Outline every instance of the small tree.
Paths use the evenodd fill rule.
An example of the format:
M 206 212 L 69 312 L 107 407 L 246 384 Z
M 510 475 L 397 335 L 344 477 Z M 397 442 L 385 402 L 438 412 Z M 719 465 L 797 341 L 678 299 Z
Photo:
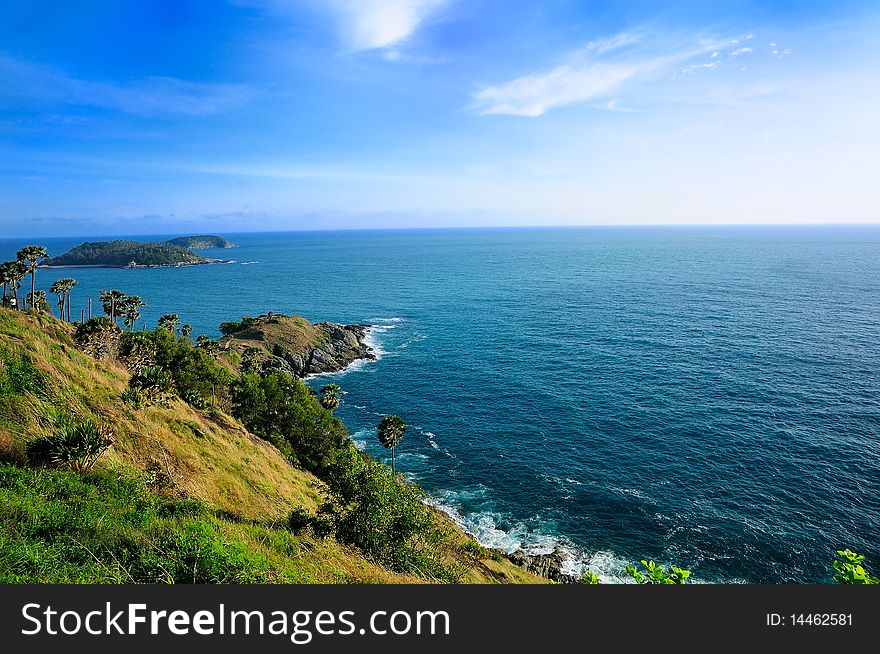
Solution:
M 34 293 L 28 293 L 27 298 L 27 302 L 32 308 L 38 312 L 46 313 L 50 313 L 50 309 L 49 304 L 46 298 L 46 294 L 44 290 L 39 290 Z
M 320 403 L 322 407 L 331 412 L 335 411 L 340 406 L 340 396 L 345 394 L 337 384 L 330 384 L 323 386 L 320 390 Z
M 158 328 L 166 330 L 172 333 L 176 332 L 180 321 L 179 314 L 173 313 L 169 313 L 160 317 L 158 321 Z
M 140 309 L 146 305 L 139 296 L 133 295 L 124 297 L 119 307 L 119 311 L 124 320 L 124 326 L 131 330 L 140 318 Z
M 20 261 L 14 261 L 4 264 L 5 270 L 5 277 L 12 292 L 12 304 L 14 308 L 21 309 L 18 303 L 18 291 L 21 287 L 21 283 L 27 273 L 27 269 L 26 264 Z
M 192 327 L 189 323 L 182 325 L 181 330 L 181 335 L 186 338 L 189 338 L 192 332 Z
M 34 300 L 36 299 L 35 282 L 35 272 L 40 260 L 48 258 L 48 253 L 45 247 L 39 246 L 31 245 L 20 249 L 17 253 L 17 260 L 24 264 L 26 272 L 31 274 L 31 291 L 28 297 Z M 31 302 L 31 309 L 35 308 Z
M 59 317 L 63 320 L 70 320 L 70 295 L 72 290 L 78 283 L 75 279 L 69 278 L 62 278 L 53 283 L 50 288 L 50 292 L 58 296 L 58 300 L 57 305 L 59 309 Z
M 125 294 L 118 290 L 99 290 L 99 298 L 104 311 L 116 325 L 117 319 L 120 314 L 120 308 L 122 303 L 125 298 Z
M 391 450 L 392 458 L 392 473 L 396 473 L 395 460 L 395 448 L 401 443 L 405 436 L 407 427 L 404 421 L 400 416 L 394 415 L 388 415 L 383 418 L 378 427 L 378 438 L 383 446 Z

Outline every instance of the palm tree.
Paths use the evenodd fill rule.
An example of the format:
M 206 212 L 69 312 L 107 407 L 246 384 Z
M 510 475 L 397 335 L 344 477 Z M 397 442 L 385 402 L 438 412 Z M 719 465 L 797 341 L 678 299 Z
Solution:
M 39 246 L 31 245 L 20 249 L 17 253 L 17 260 L 25 264 L 26 270 L 31 276 L 31 292 L 29 296 L 32 300 L 36 299 L 35 292 L 35 272 L 37 267 L 38 261 L 48 258 L 48 253 L 45 247 Z M 34 308 L 32 304 L 30 308 Z
M 167 314 L 160 317 L 158 321 L 158 327 L 169 331 L 173 333 L 176 331 L 179 323 L 179 314 L 173 313 Z
M 2 306 L 6 306 L 8 299 L 8 290 L 9 286 L 12 282 L 12 269 L 11 271 L 12 262 L 4 262 L 0 264 L 0 286 L 1 284 L 3 289 L 2 300 Z
M 50 288 L 50 292 L 58 296 L 58 304 L 61 320 L 65 320 L 65 312 L 68 322 L 70 319 L 70 294 L 72 290 L 78 283 L 75 279 L 69 278 L 62 278 L 53 283 Z
M 320 403 L 323 408 L 331 412 L 337 409 L 340 404 L 340 395 L 345 395 L 346 393 L 342 391 L 339 385 L 335 384 L 329 384 L 324 386 L 320 390 Z
M 124 319 L 124 326 L 131 330 L 140 318 L 140 314 L 139 309 L 145 305 L 141 298 L 135 295 L 130 295 L 124 297 L 120 305 L 120 312 Z
M 406 433 L 407 427 L 404 421 L 400 416 L 394 415 L 388 415 L 383 418 L 378 427 L 378 437 L 382 445 L 386 448 L 391 449 L 392 457 L 392 473 L 396 475 L 395 462 L 395 449 L 402 441 Z
M 99 290 L 99 298 L 105 312 L 116 325 L 119 312 L 119 308 L 125 298 L 125 294 L 118 290 Z
M 181 328 L 181 333 L 183 337 L 187 338 L 191 335 L 192 331 L 192 328 L 190 324 L 184 324 Z
M 31 308 L 39 312 L 50 313 L 50 308 L 47 300 L 45 291 L 39 290 L 34 293 L 28 293 L 26 299 Z
M 14 305 L 16 309 L 21 309 L 18 305 L 18 290 L 21 286 L 21 282 L 27 274 L 27 267 L 22 261 L 14 261 L 9 263 L 9 282 L 13 295 Z

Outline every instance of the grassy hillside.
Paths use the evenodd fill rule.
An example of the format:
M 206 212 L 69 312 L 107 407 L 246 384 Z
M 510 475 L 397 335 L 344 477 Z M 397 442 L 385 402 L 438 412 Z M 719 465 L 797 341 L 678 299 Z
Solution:
M 136 409 L 120 399 L 132 374 L 116 361 L 93 359 L 76 348 L 70 326 L 45 315 L 29 315 L 0 308 L 0 582 L 324 582 L 401 583 L 431 580 L 392 570 L 372 562 L 360 550 L 315 533 L 288 529 L 287 518 L 295 508 L 313 514 L 325 502 L 326 486 L 312 474 L 291 464 L 276 447 L 250 433 L 240 422 L 219 408 L 199 410 L 179 399 Z M 52 432 L 61 413 L 92 419 L 112 429 L 113 444 L 90 473 L 32 467 L 26 457 L 26 442 Z M 464 582 L 540 582 L 538 578 L 486 551 L 437 513 L 433 518 L 445 529 L 444 558 Z

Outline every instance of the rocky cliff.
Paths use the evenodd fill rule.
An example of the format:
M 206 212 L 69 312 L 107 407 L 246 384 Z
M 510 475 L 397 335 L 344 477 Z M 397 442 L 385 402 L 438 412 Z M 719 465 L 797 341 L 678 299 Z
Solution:
M 315 374 L 336 372 L 345 368 L 355 361 L 376 358 L 366 339 L 370 326 L 361 324 L 345 325 L 329 322 L 312 324 L 303 318 L 270 313 L 256 318 L 245 317 L 240 323 L 225 323 L 220 327 L 226 335 L 221 341 L 224 348 L 238 351 L 242 357 L 265 367 L 280 369 L 294 376 L 301 377 Z

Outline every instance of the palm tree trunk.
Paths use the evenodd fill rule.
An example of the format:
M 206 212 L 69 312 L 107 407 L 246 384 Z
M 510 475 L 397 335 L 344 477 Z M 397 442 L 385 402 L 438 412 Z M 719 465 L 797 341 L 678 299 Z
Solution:
M 392 458 L 392 471 L 393 475 L 396 475 L 395 458 L 395 448 L 393 447 L 391 448 Z
M 32 283 L 31 298 L 31 309 L 35 309 L 35 299 L 36 301 L 35 292 L 35 272 L 36 262 L 34 262 L 34 267 L 31 272 Z

